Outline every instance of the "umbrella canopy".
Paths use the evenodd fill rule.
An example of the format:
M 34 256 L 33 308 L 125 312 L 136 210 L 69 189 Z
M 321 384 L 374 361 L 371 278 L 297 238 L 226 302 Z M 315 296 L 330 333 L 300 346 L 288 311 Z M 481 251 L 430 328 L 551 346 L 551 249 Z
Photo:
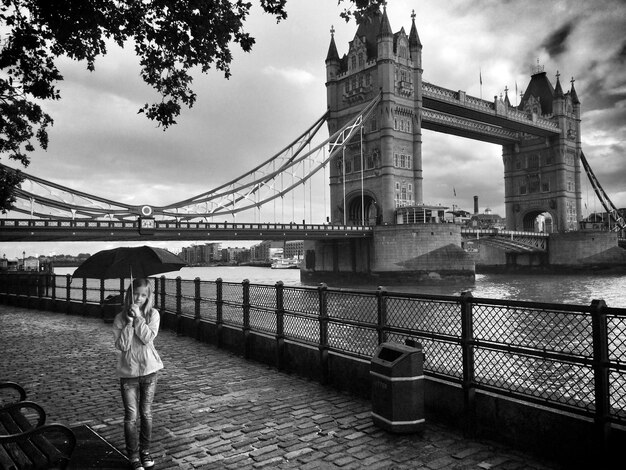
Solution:
M 164 249 L 146 246 L 140 247 L 122 247 L 98 252 L 86 259 L 75 271 L 72 277 L 77 278 L 109 279 L 118 278 L 144 278 L 152 275 L 179 270 L 187 264 L 177 256 Z

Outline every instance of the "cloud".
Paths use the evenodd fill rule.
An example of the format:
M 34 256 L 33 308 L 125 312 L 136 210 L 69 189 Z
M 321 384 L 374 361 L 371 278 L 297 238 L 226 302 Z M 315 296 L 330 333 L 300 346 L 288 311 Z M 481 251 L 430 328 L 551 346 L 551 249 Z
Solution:
M 271 77 L 279 77 L 291 84 L 298 86 L 306 86 L 315 82 L 316 77 L 312 74 L 304 70 L 292 67 L 286 68 L 279 68 L 272 66 L 267 66 L 263 68 L 263 73 Z
M 543 42 L 540 46 L 545 48 L 550 55 L 556 58 L 567 50 L 567 41 L 575 27 L 577 21 L 569 21 L 559 28 L 551 33 Z

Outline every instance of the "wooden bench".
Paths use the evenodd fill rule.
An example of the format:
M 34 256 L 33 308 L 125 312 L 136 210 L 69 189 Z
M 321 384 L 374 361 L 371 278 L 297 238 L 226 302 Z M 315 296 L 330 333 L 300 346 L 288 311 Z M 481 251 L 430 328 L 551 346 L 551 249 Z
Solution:
M 0 383 L 0 389 L 11 389 L 20 395 L 19 401 L 0 406 L 0 469 L 7 470 L 65 468 L 69 464 L 72 453 L 76 445 L 76 439 L 72 430 L 66 426 L 55 423 L 46 425 L 46 414 L 41 406 L 33 402 L 25 400 L 26 394 L 18 384 L 6 383 Z

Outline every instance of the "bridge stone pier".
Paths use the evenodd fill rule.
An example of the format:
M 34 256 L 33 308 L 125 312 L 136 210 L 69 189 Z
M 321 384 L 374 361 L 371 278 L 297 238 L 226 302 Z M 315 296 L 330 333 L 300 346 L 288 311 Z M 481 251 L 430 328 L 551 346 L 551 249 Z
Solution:
M 301 271 L 301 279 L 306 282 L 329 282 L 349 284 L 406 284 L 419 283 L 424 284 L 446 282 L 473 282 L 475 278 L 475 259 L 461 247 L 461 233 L 460 226 L 453 224 L 420 224 L 418 225 L 383 225 L 374 227 L 373 238 L 330 241 L 307 241 L 304 246 L 305 256 L 305 264 Z

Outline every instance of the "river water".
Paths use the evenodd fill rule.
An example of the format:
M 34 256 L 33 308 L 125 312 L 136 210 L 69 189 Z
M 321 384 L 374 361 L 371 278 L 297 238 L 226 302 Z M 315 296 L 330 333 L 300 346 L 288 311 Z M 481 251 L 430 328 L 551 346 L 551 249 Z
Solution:
M 413 286 L 403 286 L 384 285 L 388 291 L 431 294 L 436 295 L 458 295 L 462 292 L 469 291 L 476 297 L 510 300 L 520 300 L 555 303 L 588 304 L 594 299 L 603 299 L 609 307 L 626 308 L 626 274 L 574 273 L 574 274 L 477 274 L 475 282 L 463 285 Z M 247 278 L 252 284 L 274 284 L 280 280 L 286 285 L 301 285 L 299 269 L 278 269 L 244 266 L 217 266 L 215 267 L 186 267 L 177 272 L 163 274 L 168 278 L 180 277 L 186 280 L 192 280 L 197 277 L 206 281 L 213 281 L 219 278 L 228 282 L 240 282 Z M 71 274 L 75 268 L 55 268 L 55 274 Z M 379 286 L 367 284 L 349 287 L 361 289 L 375 289 Z

